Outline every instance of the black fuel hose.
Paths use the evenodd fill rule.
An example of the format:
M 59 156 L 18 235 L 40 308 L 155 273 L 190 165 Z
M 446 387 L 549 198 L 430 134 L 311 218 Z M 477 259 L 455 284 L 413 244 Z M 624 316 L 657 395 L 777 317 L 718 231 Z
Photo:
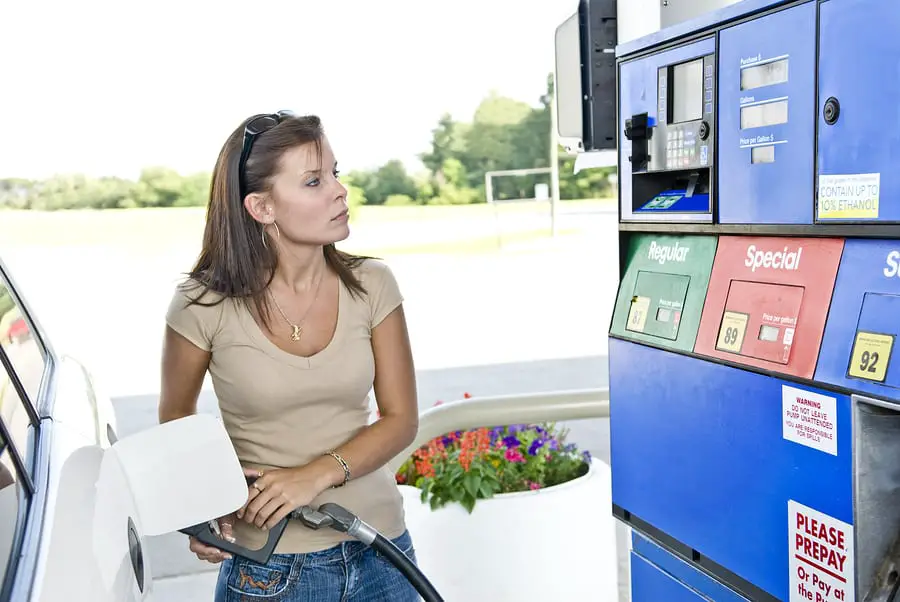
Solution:
M 434 587 L 421 571 L 392 541 L 378 533 L 369 545 L 377 551 L 382 553 L 409 581 L 426 602 L 443 602 L 442 598 Z
M 426 602 L 445 602 L 431 583 L 412 560 L 408 557 L 390 540 L 345 508 L 335 503 L 324 503 L 317 509 L 303 507 L 292 513 L 292 517 L 297 518 L 312 530 L 327 527 L 340 532 L 344 532 L 381 553 L 404 575 Z

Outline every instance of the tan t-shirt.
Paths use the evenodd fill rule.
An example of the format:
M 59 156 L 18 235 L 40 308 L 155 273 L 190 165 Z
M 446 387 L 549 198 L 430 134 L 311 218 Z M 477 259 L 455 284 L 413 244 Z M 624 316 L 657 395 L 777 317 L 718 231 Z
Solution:
M 367 259 L 355 270 L 368 295 L 356 297 L 340 282 L 338 321 L 333 338 L 326 348 L 310 357 L 300 357 L 282 350 L 269 340 L 241 301 L 228 299 L 212 307 L 193 305 L 186 307 L 187 298 L 196 298 L 201 289 L 190 287 L 191 280 L 176 289 L 166 316 L 167 324 L 197 346 L 212 353 L 209 369 L 223 421 L 242 465 L 264 469 L 302 466 L 345 443 L 370 422 L 369 394 L 373 385 L 375 370 L 371 339 L 372 329 L 403 301 L 391 269 L 379 261 Z M 312 503 L 313 507 L 331 501 L 343 505 L 390 539 L 401 535 L 405 527 L 401 496 L 389 468 L 385 467 L 350 481 L 343 487 L 327 490 Z M 300 553 L 326 549 L 349 537 L 331 529 L 310 530 L 297 521 L 289 521 L 276 553 Z M 268 534 L 238 519 L 234 532 L 239 544 L 257 549 L 263 546 Z M 219 299 L 209 293 L 200 300 L 206 304 Z

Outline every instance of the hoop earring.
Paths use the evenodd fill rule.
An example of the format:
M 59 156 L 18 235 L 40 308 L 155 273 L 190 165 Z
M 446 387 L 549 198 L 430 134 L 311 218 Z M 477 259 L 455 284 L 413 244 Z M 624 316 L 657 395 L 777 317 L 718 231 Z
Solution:
M 261 229 L 262 241 L 264 248 L 268 249 L 267 240 L 266 230 L 266 226 L 267 225 L 263 224 Z M 276 222 L 272 223 L 276 231 L 276 237 L 280 242 L 280 230 Z

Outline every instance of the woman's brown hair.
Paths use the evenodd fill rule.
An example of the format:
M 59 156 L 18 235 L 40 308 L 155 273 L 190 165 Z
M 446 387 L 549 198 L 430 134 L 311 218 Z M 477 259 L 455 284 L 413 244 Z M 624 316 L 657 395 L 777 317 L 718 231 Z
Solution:
M 277 125 L 257 136 L 245 163 L 242 193 L 239 166 L 246 125 L 260 115 L 256 115 L 247 119 L 231 133 L 220 152 L 212 176 L 206 222 L 201 251 L 195 264 L 188 275 L 204 289 L 190 302 L 202 305 L 214 305 L 228 298 L 236 298 L 253 305 L 256 314 L 268 325 L 270 310 L 266 288 L 273 279 L 277 262 L 277 251 L 274 244 L 265 244 L 262 226 L 244 208 L 244 198 L 248 193 L 268 191 L 279 168 L 282 155 L 290 149 L 313 143 L 320 158 L 324 133 L 320 119 L 310 115 L 285 118 Z M 327 265 L 336 272 L 344 286 L 354 295 L 363 295 L 367 292 L 353 271 L 366 258 L 339 251 L 332 242 L 324 247 L 324 255 Z M 211 304 L 198 301 L 208 292 L 213 292 L 222 297 Z

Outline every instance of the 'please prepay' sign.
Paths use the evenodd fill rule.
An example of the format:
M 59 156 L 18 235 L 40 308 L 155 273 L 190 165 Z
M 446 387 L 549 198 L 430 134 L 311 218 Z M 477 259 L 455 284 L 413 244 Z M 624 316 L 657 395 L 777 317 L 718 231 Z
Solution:
M 808 601 L 819 602 L 846 602 L 855 600 L 854 586 L 853 527 L 849 524 L 790 500 L 788 504 L 789 530 L 790 602 Z

